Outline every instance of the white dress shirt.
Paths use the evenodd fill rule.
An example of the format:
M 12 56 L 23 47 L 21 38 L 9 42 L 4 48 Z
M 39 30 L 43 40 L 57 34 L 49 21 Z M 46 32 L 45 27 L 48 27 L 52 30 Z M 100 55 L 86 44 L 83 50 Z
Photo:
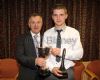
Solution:
M 73 66 L 76 64 L 71 60 L 80 60 L 82 58 L 83 54 L 83 50 L 82 45 L 80 40 L 80 36 L 79 32 L 75 29 L 71 27 L 67 26 L 64 26 L 63 29 L 60 34 L 61 34 L 61 51 L 60 56 L 62 56 L 62 52 L 65 47 L 66 50 L 65 61 L 64 65 L 65 63 L 65 68 L 68 69 L 68 68 Z M 49 47 L 56 48 L 56 44 L 57 40 L 56 41 L 57 37 L 57 30 L 56 32 L 55 27 L 52 28 L 48 30 L 44 33 L 43 43 L 43 47 Z M 46 61 L 47 64 L 46 64 L 48 68 L 52 71 L 53 68 L 56 67 L 60 67 L 61 63 L 61 61 L 59 62 L 56 61 L 56 57 L 53 55 L 51 53 Z
M 37 40 L 40 48 L 40 33 L 36 34 L 31 31 L 30 32 L 34 41 L 34 36 L 37 35 Z
M 38 51 L 37 47 L 40 47 L 40 33 L 36 34 L 31 31 L 30 32 L 31 33 L 33 40 L 34 44 L 35 44 L 36 52 L 37 58 L 38 56 Z M 34 36 L 37 35 L 37 37 L 35 40 L 34 37 L 35 38 Z M 35 42 L 36 40 L 37 38 L 37 43 L 36 45 L 36 42 Z

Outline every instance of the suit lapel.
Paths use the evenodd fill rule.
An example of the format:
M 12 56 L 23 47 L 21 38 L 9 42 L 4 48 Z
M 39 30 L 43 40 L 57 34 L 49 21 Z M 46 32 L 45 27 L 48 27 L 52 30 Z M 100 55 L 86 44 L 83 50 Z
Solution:
M 33 52 L 31 53 L 36 56 L 36 49 L 35 48 L 34 41 L 30 33 L 28 33 L 26 38 L 26 42 L 28 46 L 29 49 L 30 47 L 30 51 Z M 35 54 L 34 54 L 34 53 L 35 53 Z

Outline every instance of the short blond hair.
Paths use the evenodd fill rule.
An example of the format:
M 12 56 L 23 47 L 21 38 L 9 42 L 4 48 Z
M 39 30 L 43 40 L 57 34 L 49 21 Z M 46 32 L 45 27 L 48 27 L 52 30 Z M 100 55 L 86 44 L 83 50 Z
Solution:
M 65 5 L 63 4 L 55 4 L 52 9 L 51 12 L 53 15 L 53 11 L 56 9 L 64 9 L 65 13 L 67 13 L 67 9 Z
M 42 19 L 42 15 L 39 13 L 33 13 L 29 16 L 29 20 L 31 17 L 40 16 Z

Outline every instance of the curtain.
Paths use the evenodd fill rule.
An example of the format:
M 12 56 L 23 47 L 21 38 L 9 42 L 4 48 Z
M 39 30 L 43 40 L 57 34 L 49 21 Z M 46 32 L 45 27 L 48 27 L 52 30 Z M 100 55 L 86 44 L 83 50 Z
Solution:
M 27 25 L 29 15 L 33 13 L 34 12 L 39 12 L 43 16 L 43 20 L 44 22 L 43 27 L 41 31 L 42 32 L 43 32 L 48 29 L 52 27 L 53 27 L 53 22 L 51 18 L 51 9 L 54 4 L 59 3 L 65 4 L 67 9 L 68 9 L 68 19 L 66 20 L 66 24 L 69 26 L 76 28 L 80 33 L 81 37 L 81 41 L 84 49 L 84 53 L 83 60 L 89 60 L 100 59 L 100 38 L 99 33 L 100 35 L 100 28 L 99 30 L 100 24 L 100 15 L 100 0 L 0 0 L 0 58 L 14 58 L 15 53 L 15 49 L 16 37 L 21 34 L 25 33 L 26 30 L 27 32 L 28 27 L 28 23 Z

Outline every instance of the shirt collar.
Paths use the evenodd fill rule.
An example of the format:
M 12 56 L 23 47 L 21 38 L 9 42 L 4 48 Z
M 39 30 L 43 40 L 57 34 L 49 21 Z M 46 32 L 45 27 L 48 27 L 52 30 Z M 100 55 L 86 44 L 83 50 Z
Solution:
M 37 36 L 40 37 L 40 32 L 37 34 L 36 34 L 31 31 L 30 32 L 33 38 L 35 35 L 39 35 Z
M 66 25 L 61 28 L 63 32 L 64 30 L 65 32 L 65 30 L 67 26 Z M 60 29 L 57 29 L 55 26 L 54 29 L 55 31 L 58 30 Z

